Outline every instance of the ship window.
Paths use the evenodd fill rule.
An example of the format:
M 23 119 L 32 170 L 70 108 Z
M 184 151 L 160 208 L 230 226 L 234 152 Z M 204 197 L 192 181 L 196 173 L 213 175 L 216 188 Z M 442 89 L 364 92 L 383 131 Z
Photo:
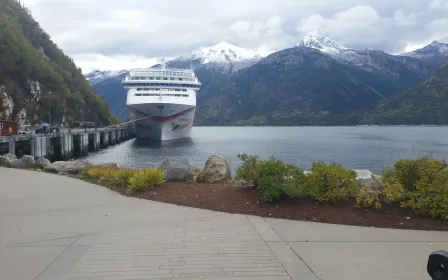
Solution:
M 156 80 L 160 80 L 160 77 L 157 77 Z
M 168 78 L 164 77 L 163 80 L 168 80 Z
M 182 81 L 184 79 L 180 78 L 179 77 L 179 81 Z
M 189 95 L 181 95 L 184 97 L 189 97 Z

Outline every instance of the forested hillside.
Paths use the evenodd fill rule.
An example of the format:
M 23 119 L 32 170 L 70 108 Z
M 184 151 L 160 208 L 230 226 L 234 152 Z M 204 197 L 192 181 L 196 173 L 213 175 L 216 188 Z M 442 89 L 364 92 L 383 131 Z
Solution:
M 94 121 L 98 124 L 104 125 L 115 121 L 110 112 L 109 107 L 100 96 L 95 93 L 71 58 L 67 56 L 56 46 L 33 18 L 28 10 L 15 0 L 0 0 L 0 118 L 17 119 L 18 113 L 32 123 L 40 119 L 48 120 L 50 109 L 52 122 L 58 122 L 80 120 L 84 114 L 84 120 Z
M 448 125 L 448 65 L 445 65 L 431 75 L 418 85 L 406 91 L 392 95 L 378 104 L 375 109 L 362 115 L 360 123 L 367 124 L 386 124 L 390 125 L 403 124 L 417 125 L 426 124 L 431 124 Z

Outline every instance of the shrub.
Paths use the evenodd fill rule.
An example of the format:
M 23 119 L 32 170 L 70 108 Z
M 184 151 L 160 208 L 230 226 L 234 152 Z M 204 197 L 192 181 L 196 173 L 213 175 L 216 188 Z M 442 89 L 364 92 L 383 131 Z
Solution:
M 362 207 L 369 208 L 373 206 L 377 209 L 381 208 L 382 206 L 380 199 L 380 192 L 378 191 L 373 190 L 372 185 L 373 184 L 368 184 L 364 186 L 363 186 L 358 194 L 356 198 L 357 205 Z
M 381 179 L 383 181 L 387 180 L 393 177 L 396 177 L 396 173 L 394 167 L 387 167 L 382 170 Z
M 357 204 L 359 206 L 368 208 L 373 207 L 380 209 L 384 203 L 390 204 L 399 201 L 403 198 L 405 190 L 401 184 L 397 181 L 395 177 L 391 177 L 388 179 L 383 181 L 380 186 L 380 189 L 375 190 L 373 187 L 373 183 L 368 184 L 362 187 L 356 198 Z
M 386 203 L 393 203 L 398 201 L 401 200 L 404 194 L 405 190 L 404 188 L 398 181 L 395 177 L 391 177 L 381 183 L 381 190 L 383 197 L 384 195 L 383 201 Z
M 423 169 L 420 175 L 420 180 L 417 182 L 415 190 L 407 194 L 407 200 L 401 203 L 403 207 L 410 207 L 418 213 L 425 214 L 429 214 L 434 217 L 439 217 L 448 221 L 448 170 L 443 170 L 436 173 L 433 171 L 435 170 L 434 166 L 426 166 L 428 167 Z
M 354 196 L 359 192 L 359 188 L 355 182 L 356 178 L 356 172 L 345 169 L 341 166 L 335 163 L 327 164 L 323 162 L 316 163 L 313 163 L 311 170 L 308 174 L 309 182 L 307 187 L 306 194 L 312 198 L 319 201 L 324 202 L 330 201 L 337 204 L 338 202 L 348 200 L 349 196 Z
M 93 179 L 100 180 L 106 178 L 107 178 L 111 171 L 111 170 L 107 168 L 95 167 L 90 167 L 89 169 L 88 167 L 87 174 L 88 176 Z
M 279 199 L 284 192 L 286 188 L 286 183 L 288 180 L 293 167 L 284 163 L 283 161 L 277 160 L 273 157 L 271 157 L 267 160 L 259 162 L 259 166 L 257 169 L 257 187 L 260 191 L 263 202 L 270 203 Z
M 111 173 L 111 176 L 112 174 L 110 182 L 115 186 L 120 187 L 126 187 L 130 184 L 130 180 L 131 178 L 137 171 L 130 169 L 118 169 Z
M 165 172 L 157 168 L 149 168 L 142 170 L 135 173 L 133 175 L 129 180 L 129 185 L 127 191 L 128 194 L 131 194 L 144 191 L 153 187 L 158 186 L 164 183 L 166 174 Z
M 254 186 L 258 186 L 259 172 L 260 165 L 261 161 L 257 155 L 253 156 L 250 156 L 246 154 L 238 154 L 237 157 L 243 162 L 237 167 L 236 174 L 236 179 L 244 180 L 250 183 Z
M 241 154 L 237 157 L 242 161 L 242 164 L 238 166 L 236 173 L 236 179 L 243 179 L 251 183 L 260 191 L 261 197 L 264 203 L 271 203 L 279 199 L 284 194 L 290 197 L 295 197 L 301 194 L 301 192 L 307 179 L 302 170 L 290 164 L 285 163 L 272 157 L 267 160 L 260 160 L 258 156 L 250 156 L 246 154 Z
M 404 186 L 407 191 L 415 191 L 417 183 L 420 179 L 422 177 L 422 173 L 430 173 L 434 176 L 440 171 L 446 168 L 447 164 L 443 161 L 433 159 L 429 157 L 424 157 L 417 159 L 403 159 L 398 161 L 395 165 L 395 171 L 396 177 L 399 183 Z

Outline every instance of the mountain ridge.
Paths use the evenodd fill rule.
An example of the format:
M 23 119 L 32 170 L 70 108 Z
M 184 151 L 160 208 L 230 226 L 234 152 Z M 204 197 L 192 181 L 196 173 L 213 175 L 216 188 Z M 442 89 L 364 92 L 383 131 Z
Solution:
M 81 71 L 75 64 L 71 58 L 67 56 L 51 41 L 50 36 L 41 29 L 39 23 L 35 21 L 30 12 L 17 0 L 5 0 L 0 3 L 0 117 L 7 119 L 19 120 L 20 124 L 33 123 L 40 119 L 49 120 L 50 114 L 52 120 L 58 123 L 78 120 L 85 116 L 89 121 L 94 121 L 98 124 L 105 125 L 116 121 L 111 114 L 107 104 L 99 95 L 95 93 L 86 80 Z

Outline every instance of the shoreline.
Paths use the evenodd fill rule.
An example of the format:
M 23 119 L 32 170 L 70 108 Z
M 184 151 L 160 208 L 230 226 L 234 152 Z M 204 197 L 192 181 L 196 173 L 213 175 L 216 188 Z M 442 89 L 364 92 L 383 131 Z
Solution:
M 365 208 L 358 205 L 355 197 L 350 197 L 345 201 L 335 203 L 329 202 L 320 202 L 307 197 L 292 197 L 282 194 L 277 201 L 270 203 L 264 203 L 259 190 L 244 180 L 236 180 L 229 177 L 215 182 L 196 182 L 202 171 L 195 167 L 193 177 L 187 177 L 193 174 L 188 174 L 180 179 L 172 177 L 180 175 L 171 172 L 169 168 L 173 166 L 179 167 L 179 159 L 174 159 L 168 166 L 166 173 L 169 179 L 153 187 L 144 186 L 133 193 L 129 193 L 124 186 L 119 186 L 99 175 L 91 175 L 89 170 L 95 169 L 110 172 L 130 171 L 139 172 L 138 170 L 134 170 L 119 168 L 116 163 L 108 163 L 97 165 L 93 165 L 84 160 L 50 163 L 43 160 L 36 160 L 34 167 L 24 168 L 38 172 L 46 172 L 68 176 L 108 188 L 125 196 L 162 202 L 177 205 L 223 212 L 293 220 L 371 227 L 420 230 L 448 231 L 448 221 L 414 213 L 411 208 L 404 208 L 397 204 L 385 204 L 382 209 L 376 209 L 372 207 Z M 374 174 L 367 170 L 356 170 L 356 182 L 361 185 L 376 184 L 382 177 Z M 47 165 L 43 168 L 37 166 L 36 164 L 42 164 L 42 161 Z M 306 171 L 305 175 L 312 171 Z

